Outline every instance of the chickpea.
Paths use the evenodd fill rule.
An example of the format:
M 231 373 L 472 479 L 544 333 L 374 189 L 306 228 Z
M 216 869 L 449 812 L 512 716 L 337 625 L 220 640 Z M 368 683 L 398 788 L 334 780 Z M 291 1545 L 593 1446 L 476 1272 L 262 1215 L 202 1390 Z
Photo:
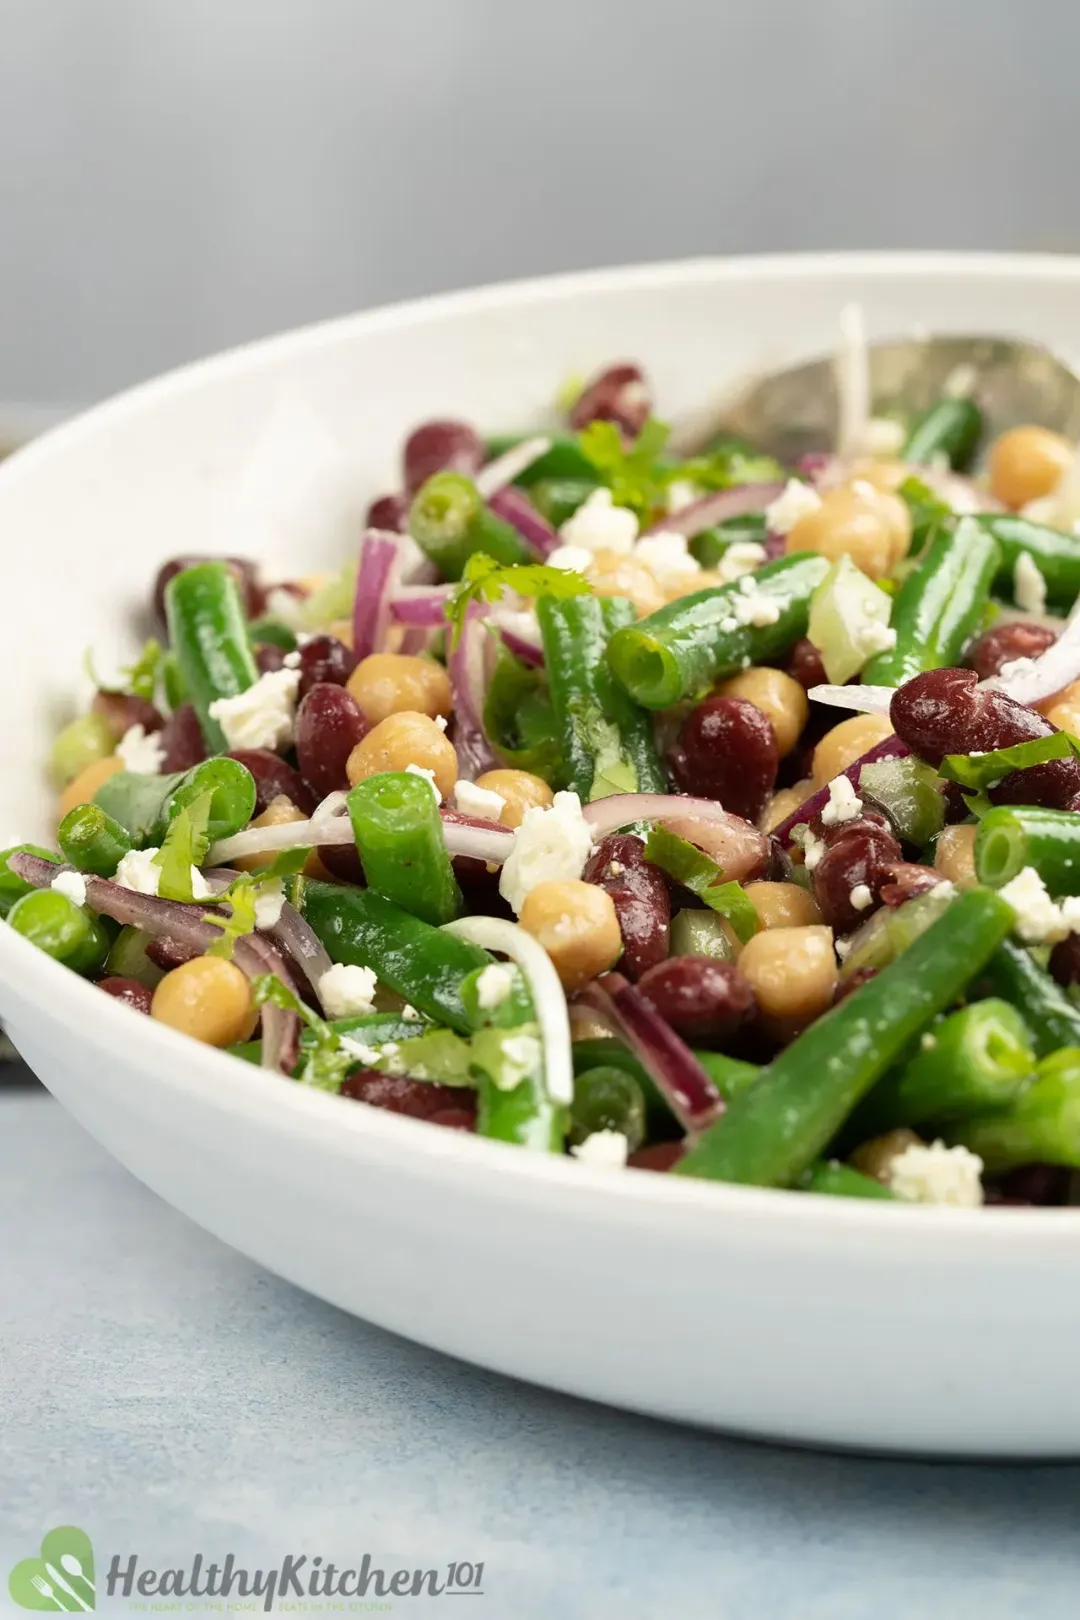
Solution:
M 1049 706 L 1043 707 L 1042 711 L 1050 722 L 1059 729 L 1075 734 L 1080 728 L 1080 682 L 1073 682 L 1055 695 Z
M 911 1145 L 922 1145 L 921 1138 L 909 1128 L 898 1128 L 861 1144 L 851 1156 L 851 1163 L 863 1173 L 885 1184 L 889 1182 L 893 1163 Z
M 207 1044 L 223 1047 L 248 1039 L 254 1030 L 258 1015 L 248 978 L 234 963 L 223 958 L 204 956 L 189 961 L 165 974 L 154 991 L 150 1016 Z
M 112 775 L 123 769 L 123 763 L 118 755 L 113 754 L 87 765 L 60 794 L 58 806 L 58 821 L 77 806 L 91 801 L 98 790 Z
M 989 462 L 990 492 L 1007 506 L 1016 509 L 1053 491 L 1073 458 L 1073 446 L 1061 435 L 1039 426 L 1025 425 L 1010 429 L 1000 435 L 991 448 Z
M 858 459 L 852 466 L 852 482 L 859 480 L 871 485 L 878 490 L 894 494 L 912 473 L 914 469 L 906 463 L 892 458 L 883 459 L 867 457 Z
M 855 494 L 875 505 L 887 524 L 890 536 L 890 568 L 894 568 L 908 554 L 912 536 L 912 524 L 910 511 L 905 501 L 892 491 L 867 479 L 854 480 L 852 487 Z
M 411 764 L 433 771 L 436 784 L 444 799 L 450 797 L 458 776 L 457 757 L 453 745 L 429 716 L 413 711 L 403 711 L 391 715 L 381 721 L 353 748 L 346 765 L 346 772 L 350 785 L 384 772 L 403 771 Z
M 887 716 L 879 714 L 859 714 L 841 722 L 826 733 L 814 750 L 812 765 L 812 781 L 814 789 L 821 788 L 875 746 L 893 733 L 893 727 Z
M 249 825 L 253 828 L 270 827 L 294 823 L 308 819 L 286 795 L 279 795 L 271 801 L 261 815 L 253 819 Z M 256 872 L 271 864 L 274 858 L 273 851 L 235 859 L 232 864 L 238 869 L 250 872 Z
M 763 832 L 769 832 L 779 825 L 813 794 L 814 783 L 808 779 L 804 779 L 790 787 L 779 790 L 770 800 L 758 824 Z
M 580 1041 L 612 1038 L 610 1028 L 586 1008 L 573 1004 L 568 1008 L 571 1037 L 571 1041 Z M 611 1050 L 613 1061 L 618 1057 L 617 1049 L 618 1043 L 614 1043 Z
M 974 844 L 977 828 L 973 825 L 947 826 L 938 837 L 934 855 L 934 868 L 946 878 L 962 888 L 972 887 L 978 882 L 974 862 Z
M 327 627 L 326 633 L 333 636 L 352 651 L 353 645 L 353 627 L 351 619 L 342 619 L 331 622 Z
M 762 929 L 793 928 L 820 925 L 822 921 L 821 913 L 811 892 L 792 882 L 756 881 L 745 886 L 745 893 L 754 906 Z
M 727 583 L 718 572 L 711 570 L 701 570 L 694 573 L 682 574 L 674 576 L 666 582 L 661 582 L 666 600 L 670 602 L 706 589 L 715 589 Z
M 786 536 L 787 552 L 814 551 L 834 561 L 846 553 L 869 578 L 878 579 L 890 571 L 895 546 L 893 520 L 883 509 L 879 492 L 869 495 L 871 486 L 867 485 L 864 493 L 856 493 L 851 487 L 839 486 L 826 492 L 819 506 L 800 519 Z
M 806 1023 L 830 1007 L 837 979 L 832 930 L 823 925 L 768 928 L 754 935 L 744 947 L 739 958 L 739 970 L 753 988 L 760 1011 L 768 1017 Z
M 646 565 L 630 556 L 602 548 L 596 552 L 593 562 L 587 573 L 587 578 L 595 593 L 601 596 L 625 596 L 632 602 L 639 617 L 645 617 L 666 604 L 666 595 L 655 575 Z
M 565 990 L 573 992 L 613 965 L 622 952 L 623 944 L 613 900 L 609 894 L 597 885 L 578 880 L 541 882 L 527 895 L 519 917 L 520 925 L 541 944 L 551 959 Z
M 499 794 L 506 800 L 498 818 L 504 826 L 515 829 L 520 826 L 527 809 L 534 807 L 548 808 L 553 804 L 553 791 L 541 777 L 521 770 L 500 768 L 485 772 L 476 779 L 476 786 Z
M 443 666 L 428 658 L 390 653 L 374 653 L 362 660 L 349 677 L 346 687 L 372 726 L 394 714 L 408 711 L 424 714 L 431 719 L 452 714 L 453 700 L 450 678 Z
M 741 698 L 753 704 L 764 714 L 771 724 L 780 756 L 785 758 L 796 745 L 809 716 L 809 703 L 804 686 L 784 671 L 768 667 L 751 667 L 730 678 L 715 689 L 717 695 Z

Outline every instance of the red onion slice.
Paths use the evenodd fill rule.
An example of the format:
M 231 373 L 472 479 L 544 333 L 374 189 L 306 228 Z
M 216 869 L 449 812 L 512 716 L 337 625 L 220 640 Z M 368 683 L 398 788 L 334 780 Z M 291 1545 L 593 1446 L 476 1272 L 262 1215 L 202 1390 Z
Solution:
M 645 531 L 646 535 L 661 533 L 680 533 L 690 540 L 706 529 L 726 520 L 746 513 L 762 511 L 783 493 L 786 483 L 778 481 L 742 485 L 709 494 L 667 515 Z
M 455 724 L 454 743 L 457 751 L 460 777 L 470 780 L 497 766 L 497 759 L 484 731 L 482 716 L 485 693 L 485 660 L 488 638 L 483 621 L 487 611 L 476 604 L 470 604 L 456 646 L 450 654 L 447 667 L 453 691 Z
M 267 932 L 305 976 L 311 989 L 318 999 L 318 986 L 323 975 L 330 970 L 333 964 L 323 945 L 305 919 L 289 902 L 283 905 L 278 922 Z
M 482 948 L 501 953 L 519 966 L 528 984 L 539 1026 L 544 1056 L 545 1085 L 552 1102 L 568 1106 L 573 1102 L 573 1069 L 569 1021 L 566 997 L 550 957 L 534 938 L 518 925 L 505 920 L 488 917 L 469 917 L 444 925 L 443 931 Z
M 499 626 L 503 642 L 509 652 L 522 663 L 532 667 L 542 667 L 544 663 L 544 655 L 542 645 L 523 637 L 518 631 L 503 626 Z
M 563 543 L 556 530 L 537 509 L 525 493 L 510 484 L 493 494 L 488 503 L 491 511 L 514 528 L 539 557 L 545 558 Z
M 398 622 L 411 627 L 430 628 L 441 628 L 445 623 L 445 610 L 453 588 L 448 585 L 411 587 L 399 589 L 390 601 L 390 611 L 393 618 Z
M 590 823 L 597 841 L 608 834 L 634 822 L 656 823 L 675 818 L 725 823 L 731 816 L 717 800 L 683 795 L 639 794 L 610 794 L 583 807 L 584 818 Z
M 551 438 L 539 435 L 524 440 L 512 447 L 502 455 L 488 462 L 475 476 L 475 485 L 482 498 L 491 503 L 491 498 L 503 488 L 512 484 L 525 470 L 549 451 L 551 447 Z
M 354 840 L 351 822 L 344 812 L 345 797 L 343 793 L 329 796 L 309 820 L 275 826 L 250 828 L 214 845 L 209 857 L 219 863 L 304 846 L 351 845 Z M 467 856 L 500 865 L 509 855 L 514 839 L 514 831 L 480 819 L 461 816 L 459 812 L 443 808 L 443 831 L 447 850 L 453 856 Z M 51 867 L 52 875 L 61 868 Z
M 635 987 L 614 971 L 589 984 L 576 999 L 595 1013 L 642 1063 L 687 1133 L 701 1132 L 724 1111 L 725 1105 L 714 1083 L 691 1050 Z
M 389 531 L 368 530 L 362 539 L 353 614 L 353 650 L 358 662 L 382 648 L 390 616 L 390 601 L 399 559 L 399 536 Z
M 860 686 L 846 686 L 823 684 L 808 689 L 808 697 L 824 705 L 857 712 L 888 714 L 892 698 L 898 688 L 872 685 Z
M 1022 703 L 1031 705 L 1051 696 L 1080 677 L 1080 616 L 1071 613 L 1060 636 L 1044 653 L 1034 659 L 1020 659 L 1005 665 L 999 674 L 981 683 L 983 687 L 1000 690 Z
M 907 757 L 911 750 L 896 735 L 885 738 L 837 775 L 847 778 L 857 790 L 863 767 L 888 759 Z M 812 821 L 828 803 L 830 798 L 829 785 L 827 784 L 806 800 L 782 822 L 771 830 L 771 836 L 785 843 L 790 842 L 790 836 L 794 827 Z

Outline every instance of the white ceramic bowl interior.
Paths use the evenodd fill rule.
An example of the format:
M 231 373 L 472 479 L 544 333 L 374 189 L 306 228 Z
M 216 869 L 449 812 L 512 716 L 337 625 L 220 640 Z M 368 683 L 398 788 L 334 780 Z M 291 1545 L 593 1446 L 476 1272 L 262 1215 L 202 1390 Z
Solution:
M 20 1050 L 54 1093 L 124 1165 L 194 1220 L 288 1279 L 344 1308 L 430 1345 L 555 1388 L 672 1418 L 796 1441 L 946 1454 L 1059 1455 L 1080 1453 L 1080 1385 L 1074 1366 L 1080 1315 L 1080 1213 L 903 1209 L 595 1170 L 404 1120 L 266 1076 L 127 1011 L 0 928 L 0 1009 Z M 136 390 L 51 433 L 0 468 L 0 531 L 5 585 L 7 702 L 0 746 L 0 837 L 48 836 L 52 801 L 41 772 L 51 733 L 87 688 L 81 659 L 91 645 L 105 670 L 139 642 L 148 587 L 160 562 L 180 551 L 250 550 L 296 574 L 340 563 L 355 545 L 366 500 L 394 484 L 402 434 L 425 416 L 453 413 L 494 431 L 539 423 L 565 376 L 631 356 L 646 364 L 666 418 L 694 417 L 748 371 L 826 350 L 844 302 L 862 302 L 872 336 L 909 330 L 1010 332 L 1066 349 L 1080 345 L 1080 260 L 1041 258 L 882 255 L 719 261 L 623 270 L 494 288 L 362 315 L 231 353 Z

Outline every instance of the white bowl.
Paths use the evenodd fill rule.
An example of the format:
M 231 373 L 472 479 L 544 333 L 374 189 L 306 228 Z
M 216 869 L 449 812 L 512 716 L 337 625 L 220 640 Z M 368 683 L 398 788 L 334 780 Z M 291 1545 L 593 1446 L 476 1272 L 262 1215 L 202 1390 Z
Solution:
M 390 1329 L 465 1358 L 564 1391 L 680 1420 L 793 1441 L 927 1453 L 1056 1456 L 1080 1453 L 1080 1212 L 897 1208 L 586 1168 L 396 1117 L 267 1076 L 134 1014 L 0 928 L 0 1010 L 19 1049 L 54 1094 L 132 1173 L 213 1233 L 305 1289 Z M 363 315 L 246 348 L 140 388 L 48 435 L 0 468 L 0 538 L 5 576 L 7 700 L 0 759 L 0 833 L 6 841 L 48 833 L 50 804 L 41 769 L 51 731 L 80 687 L 83 650 L 93 644 L 103 662 L 134 641 L 130 621 L 162 559 L 182 551 L 288 543 L 297 573 L 346 556 L 367 497 L 392 485 L 402 432 L 426 415 L 456 413 L 495 431 L 537 421 L 564 377 L 625 356 L 646 363 L 664 415 L 691 414 L 747 370 L 828 347 L 843 303 L 861 301 L 873 335 L 909 329 L 1004 331 L 1067 347 L 1080 332 L 1080 260 L 928 254 L 717 261 L 613 271 L 488 289 Z M 248 456 L 282 402 L 300 442 L 319 448 L 309 409 L 345 447 L 343 495 L 318 507 L 318 534 L 303 541 L 288 510 L 279 524 L 264 521 L 278 493 L 252 474 Z

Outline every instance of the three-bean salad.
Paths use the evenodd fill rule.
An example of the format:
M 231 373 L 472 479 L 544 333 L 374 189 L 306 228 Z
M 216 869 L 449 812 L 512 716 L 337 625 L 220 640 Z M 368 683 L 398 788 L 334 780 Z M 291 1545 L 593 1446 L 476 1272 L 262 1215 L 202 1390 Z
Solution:
M 22 845 L 0 856 L 0 905 L 9 927 L 131 1009 L 301 1084 L 447 1127 L 594 1164 L 896 1203 L 1066 1203 L 1080 1158 L 1080 466 L 1073 445 L 1036 423 L 986 438 L 975 379 L 962 378 L 918 420 L 892 410 L 845 425 L 845 449 L 787 467 L 729 437 L 677 456 L 639 366 L 613 366 L 561 403 L 566 426 L 544 437 L 484 437 L 466 422 L 428 421 L 405 441 L 400 492 L 377 499 L 341 575 L 267 583 L 247 558 L 181 556 L 161 568 L 152 591 L 156 639 L 56 739 L 50 764 L 59 795 L 55 848 Z

